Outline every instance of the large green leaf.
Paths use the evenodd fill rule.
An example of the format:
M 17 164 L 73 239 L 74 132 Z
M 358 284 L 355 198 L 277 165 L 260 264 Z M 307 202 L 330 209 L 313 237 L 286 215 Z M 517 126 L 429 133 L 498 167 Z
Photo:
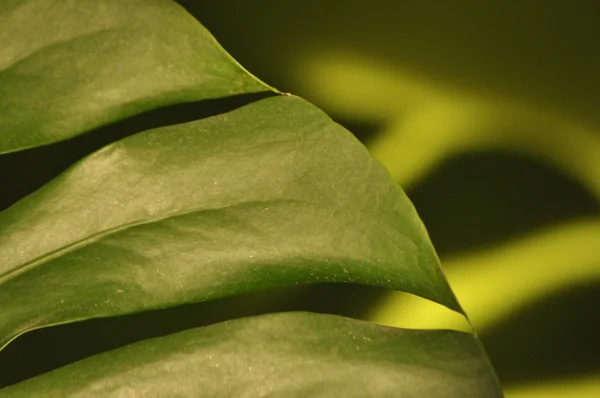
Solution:
M 493 398 L 502 396 L 495 376 L 474 336 L 457 331 L 422 331 L 395 329 L 335 316 L 309 313 L 282 313 L 250 318 L 244 318 L 138 343 L 93 357 L 1 391 L 1 397 L 106 397 L 144 396 L 149 397 L 387 397 Z
M 192 302 L 204 301 L 279 286 L 316 282 L 352 282 L 402 290 L 436 301 L 457 311 L 462 311 L 438 266 L 438 260 L 422 224 L 409 200 L 359 142 L 315 107 L 294 96 L 276 96 L 212 118 L 140 133 L 108 146 L 86 158 L 40 190 L 0 214 L 0 308 L 0 347 L 27 330 L 84 319 L 119 315 Z
M 117 316 L 227 297 L 278 287 L 319 282 L 355 283 L 405 291 L 439 303 L 462 314 L 462 310 L 440 270 L 438 258 L 411 203 L 386 172 L 350 134 L 309 103 L 292 96 L 274 96 L 215 117 L 146 131 L 118 141 L 83 159 L 50 183 L 0 214 L 0 349 L 22 333 L 39 328 L 93 318 Z M 100 355 L 0 391 L 0 396 L 281 396 L 391 396 L 498 397 L 502 395 L 493 371 L 474 334 L 444 331 L 427 332 L 392 329 L 343 318 L 312 314 L 290 313 L 237 320 L 143 342 Z M 221 49 L 208 32 L 177 5 L 168 0 L 94 1 L 7 0 L 0 5 L 0 40 L 9 44 L 0 48 L 0 153 L 48 144 L 163 106 L 273 90 L 249 74 Z
M 270 88 L 249 74 L 230 57 L 200 24 L 175 2 L 164 0 L 114 0 L 92 1 L 70 0 L 53 1 L 43 0 L 2 0 L 0 7 L 0 154 L 55 142 L 144 111 L 171 104 L 223 97 L 238 94 L 263 91 Z

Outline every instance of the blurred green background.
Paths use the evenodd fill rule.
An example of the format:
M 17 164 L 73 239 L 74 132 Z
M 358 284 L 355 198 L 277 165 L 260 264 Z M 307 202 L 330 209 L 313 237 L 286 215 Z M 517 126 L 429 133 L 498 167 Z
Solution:
M 453 2 L 414 0 L 389 1 L 293 0 L 216 1 L 180 0 L 181 4 L 200 20 L 238 61 L 254 74 L 279 89 L 307 98 L 353 132 L 388 169 L 412 200 L 427 227 L 451 283 L 481 337 L 510 398 L 600 397 L 600 111 L 600 58 L 597 2 L 532 1 L 514 0 L 484 2 L 472 0 Z M 352 305 L 360 305 L 366 317 L 383 324 L 412 327 L 466 327 L 456 316 L 430 303 L 400 294 L 356 291 L 342 297 Z M 330 293 L 314 300 L 335 300 Z

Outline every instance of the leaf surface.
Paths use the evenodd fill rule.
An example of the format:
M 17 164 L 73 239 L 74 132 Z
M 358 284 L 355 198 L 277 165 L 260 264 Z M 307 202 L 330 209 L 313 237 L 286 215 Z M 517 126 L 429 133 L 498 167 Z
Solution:
M 167 397 L 324 397 L 465 398 L 469 397 L 487 398 L 502 397 L 496 378 L 473 335 L 454 331 L 424 331 L 395 329 L 335 316 L 310 313 L 280 313 L 240 319 L 145 341 L 95 356 L 0 391 L 0 397 L 28 397 L 32 396 L 57 397 Z
M 226 97 L 231 95 L 264 91 L 270 88 L 252 76 L 225 52 L 208 31 L 176 3 L 168 0 L 112 0 L 92 1 L 70 0 L 53 1 L 43 0 L 3 0 L 0 7 L 0 154 L 47 144 L 66 139 L 103 125 L 146 111 L 171 104 Z
M 79 162 L 52 182 L 0 214 L 0 347 L 27 330 L 90 318 L 114 316 L 230 296 L 275 287 L 318 282 L 358 283 L 405 291 L 432 300 L 457 311 L 462 311 L 440 270 L 438 260 L 429 238 L 411 203 L 386 172 L 352 135 L 308 102 L 293 96 L 278 96 L 259 101 L 223 115 L 139 133 L 108 146 Z

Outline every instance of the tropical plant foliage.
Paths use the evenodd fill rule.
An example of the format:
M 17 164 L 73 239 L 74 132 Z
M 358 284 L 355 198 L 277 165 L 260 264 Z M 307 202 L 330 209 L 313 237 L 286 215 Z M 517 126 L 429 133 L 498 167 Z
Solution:
M 107 134 L 106 145 L 84 154 L 64 172 L 0 213 L 0 346 L 9 349 L 24 332 L 94 319 L 145 313 L 151 318 L 165 309 L 290 286 L 329 282 L 365 285 L 408 292 L 465 315 L 444 277 L 430 239 L 410 202 L 388 173 L 350 133 L 304 99 L 281 93 L 259 81 L 235 62 L 197 21 L 172 1 L 8 0 L 0 5 L 0 37 L 5 45 L 0 53 L 0 149 L 8 163 L 14 153 L 35 154 L 37 149 L 60 152 L 63 141 Z M 474 334 L 447 330 L 403 330 L 338 316 L 305 312 L 284 312 L 237 319 L 145 340 L 105 352 L 0 390 L 0 396 L 290 396 L 499 397 L 503 394 L 485 353 Z M 225 101 L 220 112 L 114 135 L 108 132 L 121 121 L 176 104 L 194 103 L 198 110 L 217 101 Z M 242 107 L 226 100 L 244 98 Z
M 577 6 L 509 0 L 501 2 L 416 2 L 377 0 L 349 2 L 342 0 L 289 0 L 282 4 L 270 0 L 202 2 L 181 0 L 247 68 L 278 87 L 304 96 L 354 132 L 408 194 L 428 228 L 453 289 L 474 324 L 498 372 L 508 398 L 594 398 L 600 395 L 599 341 L 600 325 L 596 311 L 600 303 L 600 193 L 600 119 L 596 108 L 600 98 L 600 60 L 594 41 L 600 34 L 593 1 L 578 2 Z M 395 326 L 432 328 L 457 326 L 461 319 L 445 309 L 408 295 L 392 291 L 371 300 L 370 320 Z

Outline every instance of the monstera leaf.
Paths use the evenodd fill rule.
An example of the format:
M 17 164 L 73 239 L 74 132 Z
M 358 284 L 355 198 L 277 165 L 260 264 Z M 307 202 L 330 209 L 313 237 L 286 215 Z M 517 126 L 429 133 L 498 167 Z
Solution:
M 143 131 L 112 143 L 83 158 L 40 189 L 0 213 L 0 348 L 30 330 L 90 319 L 121 316 L 294 285 L 323 282 L 354 283 L 409 292 L 463 313 L 440 269 L 439 262 L 425 230 L 409 200 L 354 136 L 301 98 L 278 93 L 244 71 L 194 19 L 172 1 L 63 1 L 26 0 L 5 2 L 0 8 L 0 35 L 12 44 L 0 51 L 1 77 L 1 105 L 0 148 L 7 152 L 63 140 L 150 109 L 178 103 L 270 90 L 271 96 L 207 118 Z M 395 329 L 337 316 L 295 312 L 240 318 L 118 348 L 0 390 L 0 396 L 233 396 L 314 396 L 499 397 L 503 395 L 483 349 L 474 335 L 456 331 L 422 331 Z

